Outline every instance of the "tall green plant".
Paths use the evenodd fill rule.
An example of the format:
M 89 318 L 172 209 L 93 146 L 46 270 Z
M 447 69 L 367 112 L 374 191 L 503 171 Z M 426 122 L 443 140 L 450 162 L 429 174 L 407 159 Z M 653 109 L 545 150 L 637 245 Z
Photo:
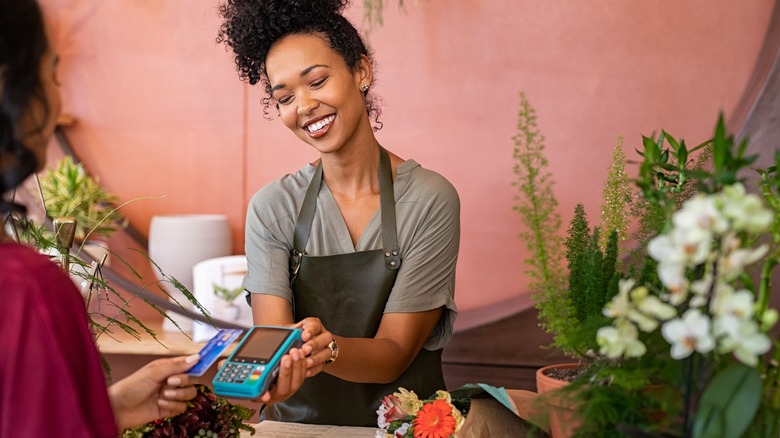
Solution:
M 602 319 L 602 308 L 617 292 L 619 273 L 617 269 L 617 231 L 610 232 L 604 251 L 600 246 L 600 231 L 597 227 L 591 232 L 584 206 L 578 203 L 568 230 L 568 236 L 565 243 L 569 274 L 568 279 L 568 294 L 576 323 L 569 332 L 558 333 L 562 344 L 580 356 L 585 356 L 588 350 L 596 347 L 595 340 L 584 327 L 599 324 Z
M 514 146 L 513 155 L 516 180 L 513 184 L 519 190 L 513 210 L 517 211 L 526 229 L 520 233 L 520 237 L 525 243 L 530 255 L 525 261 L 527 268 L 525 272 L 531 279 L 529 286 L 533 292 L 542 327 L 551 334 L 568 333 L 576 326 L 567 296 L 565 278 L 562 266 L 563 243 L 559 233 L 561 222 L 560 216 L 556 210 L 558 203 L 553 191 L 553 183 L 552 176 L 547 169 L 548 161 L 544 153 L 545 147 L 544 138 L 537 125 L 536 112 L 523 92 L 519 93 L 520 107 L 517 118 L 517 133 L 513 136 Z M 554 345 L 564 348 L 560 343 L 557 337 Z
M 601 207 L 601 229 L 606 231 L 600 235 L 599 244 L 602 250 L 606 250 L 612 232 L 616 231 L 618 242 L 626 242 L 628 235 L 628 230 L 630 223 L 629 209 L 632 201 L 632 187 L 630 179 L 625 170 L 626 155 L 623 151 L 623 136 L 620 135 L 612 155 L 612 160 L 603 192 L 603 198 L 604 202 Z

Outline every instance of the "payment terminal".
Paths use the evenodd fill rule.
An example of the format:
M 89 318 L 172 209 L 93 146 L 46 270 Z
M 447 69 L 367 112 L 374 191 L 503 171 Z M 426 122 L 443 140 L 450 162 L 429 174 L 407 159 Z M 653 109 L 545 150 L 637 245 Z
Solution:
M 303 345 L 301 337 L 303 330 L 295 328 L 272 326 L 255 326 L 250 328 L 234 351 L 219 370 L 213 380 L 213 387 L 216 394 L 229 397 L 252 398 L 257 398 L 267 391 L 274 382 L 278 374 L 282 356 L 293 348 L 299 348 Z

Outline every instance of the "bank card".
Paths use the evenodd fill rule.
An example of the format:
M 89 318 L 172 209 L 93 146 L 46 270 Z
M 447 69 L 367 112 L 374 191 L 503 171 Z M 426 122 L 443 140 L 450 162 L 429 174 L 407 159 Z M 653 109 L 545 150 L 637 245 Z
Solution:
M 209 340 L 199 353 L 200 358 L 196 364 L 186 372 L 187 374 L 195 376 L 202 376 L 208 369 L 220 356 L 243 332 L 243 330 L 237 329 L 221 329 L 216 335 Z

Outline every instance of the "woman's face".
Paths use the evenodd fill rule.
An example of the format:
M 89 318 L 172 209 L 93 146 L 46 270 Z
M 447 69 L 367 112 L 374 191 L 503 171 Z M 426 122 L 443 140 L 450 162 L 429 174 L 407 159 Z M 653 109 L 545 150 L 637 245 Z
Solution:
M 358 144 L 373 134 L 365 107 L 364 95 L 360 90 L 361 84 L 371 84 L 371 68 L 368 59 L 364 57 L 354 70 L 349 68 L 342 57 L 318 34 L 305 35 L 289 35 L 273 45 L 266 59 L 266 70 L 272 90 L 272 97 L 278 104 L 282 121 L 296 136 L 322 153 L 336 152 L 346 145 Z
M 56 78 L 56 67 L 58 59 L 50 47 L 43 56 L 40 65 L 39 73 L 41 85 L 41 90 L 45 104 L 35 97 L 29 103 L 18 127 L 19 139 L 25 146 L 33 152 L 37 161 L 37 171 L 42 170 L 46 163 L 46 147 L 54 132 L 61 109 L 61 103 Z

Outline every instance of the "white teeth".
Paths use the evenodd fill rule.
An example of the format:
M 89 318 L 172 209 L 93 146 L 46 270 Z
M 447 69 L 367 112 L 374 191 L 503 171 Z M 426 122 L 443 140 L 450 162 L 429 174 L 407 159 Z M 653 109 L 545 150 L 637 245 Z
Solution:
M 312 133 L 320 130 L 334 121 L 336 115 L 332 115 L 320 121 L 307 126 L 306 127 L 307 130 Z

